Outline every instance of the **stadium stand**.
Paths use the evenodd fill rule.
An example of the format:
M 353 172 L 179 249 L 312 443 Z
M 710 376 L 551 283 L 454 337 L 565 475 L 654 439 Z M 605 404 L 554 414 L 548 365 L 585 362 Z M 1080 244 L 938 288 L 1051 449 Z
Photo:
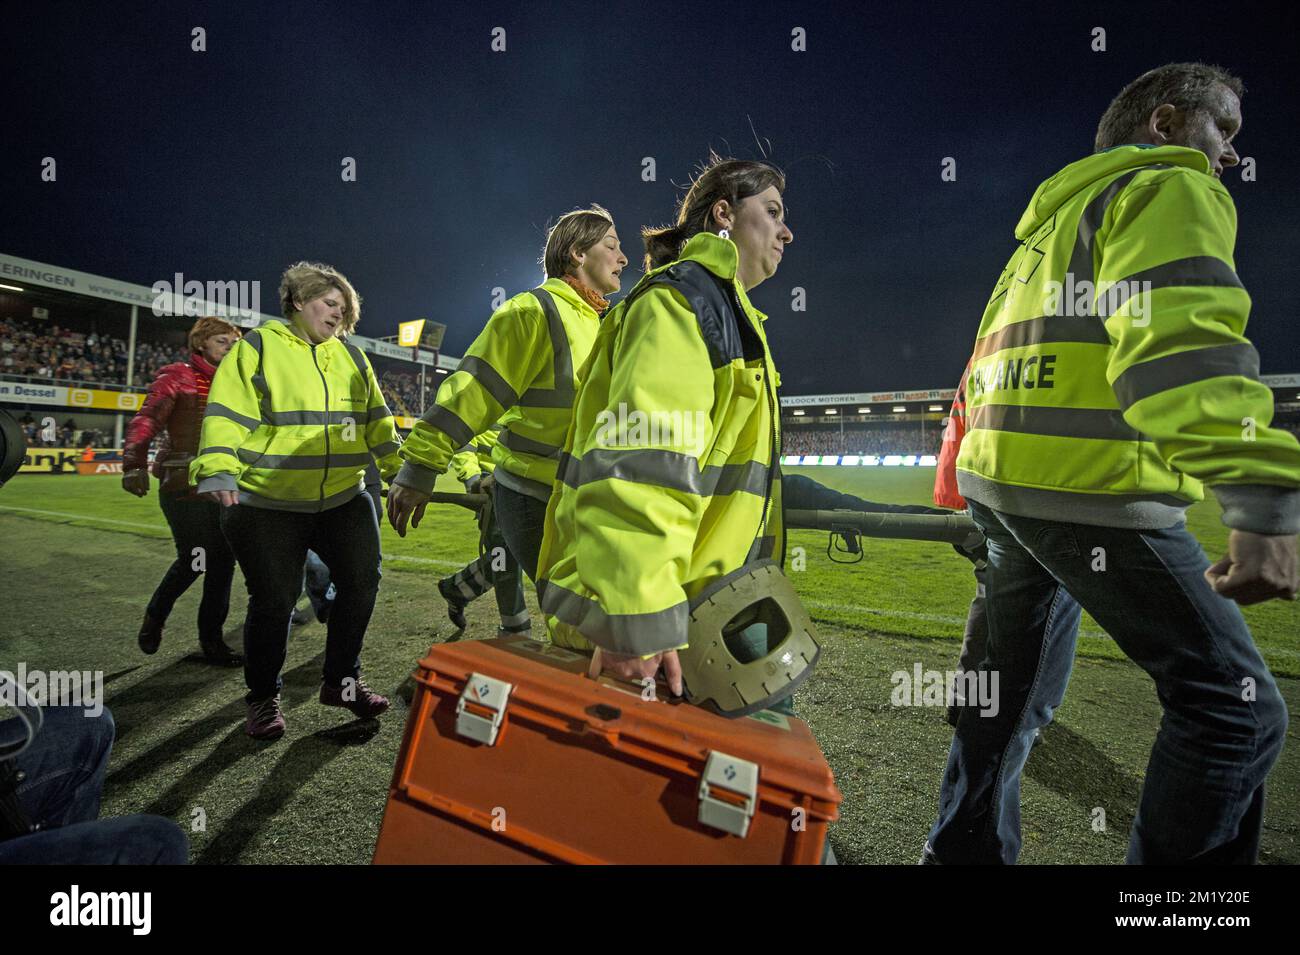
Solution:
M 7 317 L 0 319 L 0 375 L 34 379 L 43 383 L 100 386 L 127 386 L 128 342 L 121 338 L 100 333 L 92 324 L 85 327 Z M 187 359 L 189 352 L 182 332 L 174 332 L 168 337 L 178 336 L 180 341 L 146 341 L 137 343 L 132 386 L 142 389 L 149 385 L 163 366 Z M 419 414 L 419 378 L 411 373 L 385 370 L 380 377 L 381 389 L 393 410 L 404 415 Z M 28 442 L 32 446 L 72 446 L 72 440 L 61 427 L 57 442 L 42 442 L 38 436 Z M 84 438 L 77 436 L 76 447 L 86 444 Z
M 783 435 L 782 448 L 785 454 L 937 454 L 941 443 L 942 429 L 932 424 L 922 433 L 918 424 L 907 427 L 846 424 L 841 430 L 840 426 L 816 426 L 786 425 Z

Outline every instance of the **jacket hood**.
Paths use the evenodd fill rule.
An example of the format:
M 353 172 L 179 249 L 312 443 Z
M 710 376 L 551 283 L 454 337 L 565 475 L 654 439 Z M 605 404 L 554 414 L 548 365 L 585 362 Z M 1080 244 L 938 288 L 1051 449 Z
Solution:
M 1069 198 L 1098 180 L 1110 177 L 1125 170 L 1155 164 L 1169 164 L 1189 168 L 1210 175 L 1209 159 L 1199 150 L 1178 146 L 1151 147 L 1140 145 L 1125 145 L 1094 154 L 1066 166 L 1039 186 L 1016 227 L 1015 237 L 1021 242 L 1035 233 Z
M 286 320 L 280 319 L 269 321 L 258 327 L 258 331 L 264 334 L 274 334 L 310 353 L 312 345 L 296 333 Z M 317 359 L 323 369 L 327 368 L 332 356 L 342 347 L 342 341 L 337 338 L 332 338 L 315 346 Z
M 546 289 L 554 296 L 561 298 L 584 314 L 588 315 L 593 318 L 599 318 L 599 314 L 595 310 L 578 292 L 562 279 L 558 278 L 548 278 L 541 286 Z

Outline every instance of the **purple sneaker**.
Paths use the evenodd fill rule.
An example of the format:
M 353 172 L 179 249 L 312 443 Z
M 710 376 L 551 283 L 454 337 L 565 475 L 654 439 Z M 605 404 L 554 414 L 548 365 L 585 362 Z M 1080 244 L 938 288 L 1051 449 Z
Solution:
M 279 738 L 284 732 L 286 725 L 280 706 L 280 696 L 278 695 L 259 701 L 249 702 L 246 723 L 246 734 L 255 739 L 270 740 Z
M 390 700 L 374 692 L 360 679 L 352 680 L 347 678 L 342 686 L 332 687 L 322 684 L 319 699 L 323 705 L 341 707 L 347 709 L 360 719 L 367 719 L 377 717 L 389 708 Z

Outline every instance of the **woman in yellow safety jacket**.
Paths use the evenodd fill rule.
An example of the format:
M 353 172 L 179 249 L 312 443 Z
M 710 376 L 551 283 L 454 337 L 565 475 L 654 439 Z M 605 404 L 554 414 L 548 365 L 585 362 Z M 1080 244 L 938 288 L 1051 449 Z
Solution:
M 248 713 L 245 732 L 257 739 L 276 739 L 285 729 L 278 699 L 291 616 L 302 586 L 304 562 L 309 549 L 321 555 L 337 592 L 328 622 L 321 704 L 344 707 L 363 719 L 379 715 L 389 704 L 360 680 L 360 651 L 376 598 L 380 576 L 379 524 L 371 497 L 363 491 L 363 474 L 373 459 L 383 477 L 391 480 L 400 465 L 396 427 L 369 362 L 360 349 L 342 339 L 358 322 L 360 299 L 346 278 L 330 266 L 301 261 L 285 271 L 279 290 L 285 322 L 271 322 L 245 334 L 219 366 L 209 393 L 197 456 L 190 466 L 190 478 L 201 494 L 222 505 L 221 525 L 242 570 L 250 596 L 244 634 Z
M 675 226 L 644 230 L 647 275 L 604 321 L 588 362 L 554 498 L 548 508 L 539 575 L 539 598 L 557 644 L 598 648 L 593 666 L 632 680 L 652 676 L 662 663 L 674 691 L 682 692 L 676 650 L 686 644 L 689 600 L 710 582 L 760 557 L 783 560 L 777 377 L 763 328 L 766 317 L 751 304 L 747 293 L 775 273 L 793 233 L 785 223 L 784 175 L 766 163 L 714 158 L 684 197 Z
M 546 280 L 540 287 L 513 296 L 493 314 L 456 369 L 440 386 L 435 400 L 415 426 L 401 450 L 403 464 L 388 497 L 389 519 L 399 535 L 418 525 L 438 475 L 446 471 L 453 455 L 495 422 L 501 423 L 500 441 L 494 450 L 494 515 L 510 551 L 535 581 L 544 517 L 569 423 L 580 375 L 608 304 L 605 297 L 620 290 L 622 269 L 627 265 L 611 215 L 599 205 L 564 214 L 548 234 L 543 257 Z

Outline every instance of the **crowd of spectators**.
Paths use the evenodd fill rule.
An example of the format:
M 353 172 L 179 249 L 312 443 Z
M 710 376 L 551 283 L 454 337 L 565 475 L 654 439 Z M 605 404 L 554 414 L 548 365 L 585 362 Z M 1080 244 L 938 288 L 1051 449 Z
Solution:
M 380 387 L 390 408 L 398 416 L 418 417 L 422 411 L 420 397 L 420 383 L 418 374 L 393 370 L 383 370 L 379 375 Z
M 110 384 L 126 384 L 128 345 L 123 339 L 90 332 L 75 331 L 63 326 L 13 318 L 0 319 L 0 373 L 79 383 Z M 163 365 L 188 358 L 186 346 L 139 342 L 136 349 L 134 375 L 136 384 L 148 384 Z
M 784 454 L 818 455 L 847 454 L 938 454 L 943 432 L 937 423 L 928 423 L 923 435 L 918 424 L 903 426 L 844 425 L 843 431 L 838 424 L 831 426 L 800 426 L 788 425 L 784 428 L 782 444 Z
M 28 447 L 82 448 L 87 447 L 105 448 L 111 446 L 112 438 L 108 432 L 93 428 L 80 429 L 77 425 L 75 419 L 69 417 L 60 425 L 56 423 L 52 428 L 44 425 L 45 419 L 38 421 L 28 411 L 18 419 Z

